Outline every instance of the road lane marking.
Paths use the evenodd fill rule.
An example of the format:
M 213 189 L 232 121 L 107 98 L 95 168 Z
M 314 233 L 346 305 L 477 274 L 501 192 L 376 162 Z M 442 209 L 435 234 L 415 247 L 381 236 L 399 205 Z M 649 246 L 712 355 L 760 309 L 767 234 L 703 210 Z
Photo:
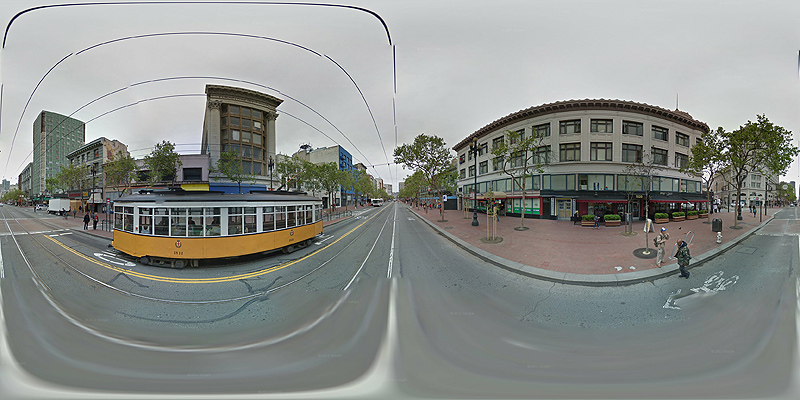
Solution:
M 52 241 L 66 250 L 94 264 L 113 271 L 148 280 L 171 283 L 218 283 L 231 282 L 260 276 L 280 270 L 305 260 L 327 249 L 346 237 L 361 227 L 373 218 L 380 214 L 376 214 L 350 230 L 331 243 L 303 257 L 296 260 L 272 267 L 259 270 L 248 273 L 221 278 L 178 278 L 154 275 L 138 272 L 128 269 L 114 266 L 107 263 L 101 262 L 89 256 L 87 256 L 71 248 L 59 241 L 48 236 L 43 236 Z
M 389 219 L 388 217 L 385 221 L 370 250 L 362 263 L 359 268 L 347 284 L 342 290 L 346 291 L 354 281 L 361 271 L 366 263 L 380 238 L 381 235 Z
M 687 293 L 683 295 L 680 295 L 683 290 L 679 289 L 670 293 L 666 302 L 662 308 L 680 310 L 681 308 L 676 304 L 676 300 L 697 294 L 704 296 L 710 296 L 725 290 L 729 287 L 737 283 L 739 279 L 739 275 L 734 275 L 726 279 L 722 279 L 724 272 L 719 270 L 717 273 L 713 274 L 706 279 L 701 287 L 689 289 Z
M 392 275 L 393 261 L 394 256 L 395 236 L 396 231 L 397 211 L 397 207 L 394 207 L 394 211 L 393 226 L 390 253 L 387 272 L 387 278 L 391 279 Z
M 111 255 L 104 253 L 95 253 L 93 255 L 99 259 L 112 264 L 129 267 L 133 267 L 137 265 L 132 262 L 123 260 Z

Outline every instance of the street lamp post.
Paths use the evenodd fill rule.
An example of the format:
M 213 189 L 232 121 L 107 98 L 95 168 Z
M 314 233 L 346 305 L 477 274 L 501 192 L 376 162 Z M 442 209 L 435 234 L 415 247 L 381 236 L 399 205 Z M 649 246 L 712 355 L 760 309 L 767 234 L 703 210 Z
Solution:
M 477 177 L 478 173 L 477 168 L 478 146 L 477 139 L 474 139 L 469 151 L 472 153 L 474 160 L 474 186 L 473 191 L 474 195 L 473 214 L 473 220 L 471 224 L 473 226 L 479 226 L 478 218 L 477 213 Z
M 270 173 L 270 190 L 273 190 L 273 172 L 275 164 L 272 156 L 269 156 L 269 161 L 268 166 Z

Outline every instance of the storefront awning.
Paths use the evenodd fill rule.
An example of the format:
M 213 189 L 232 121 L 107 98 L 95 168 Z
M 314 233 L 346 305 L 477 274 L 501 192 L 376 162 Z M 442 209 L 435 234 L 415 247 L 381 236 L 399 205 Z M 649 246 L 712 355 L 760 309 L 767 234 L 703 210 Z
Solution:
M 625 200 L 613 199 L 577 199 L 576 201 L 579 203 L 627 203 L 627 201 Z M 635 198 L 634 201 L 636 200 Z

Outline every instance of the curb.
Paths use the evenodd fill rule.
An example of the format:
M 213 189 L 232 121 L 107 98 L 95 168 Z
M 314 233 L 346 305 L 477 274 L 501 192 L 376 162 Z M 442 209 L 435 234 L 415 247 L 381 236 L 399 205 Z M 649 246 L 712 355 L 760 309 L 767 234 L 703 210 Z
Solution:
M 680 273 L 677 263 L 668 264 L 653 273 L 653 269 L 633 272 L 626 272 L 622 274 L 579 274 L 553 271 L 526 265 L 500 257 L 485 251 L 470 244 L 433 224 L 409 207 L 409 210 L 439 234 L 469 253 L 487 262 L 510 272 L 536 279 L 558 283 L 572 285 L 597 287 L 604 286 L 626 286 L 655 280 Z M 751 231 L 733 240 L 693 258 L 695 262 L 686 269 L 690 270 L 713 259 L 754 234 L 773 219 L 774 214 Z

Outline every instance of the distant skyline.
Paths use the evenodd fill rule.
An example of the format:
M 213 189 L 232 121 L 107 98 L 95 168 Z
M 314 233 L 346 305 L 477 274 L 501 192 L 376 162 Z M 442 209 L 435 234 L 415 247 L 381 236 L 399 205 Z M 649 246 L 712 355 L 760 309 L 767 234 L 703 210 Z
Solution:
M 161 139 L 171 140 L 182 154 L 200 153 L 206 84 L 231 85 L 259 91 L 283 99 L 276 124 L 278 153 L 292 154 L 305 142 L 316 148 L 340 144 L 352 154 L 354 163 L 364 162 L 370 174 L 396 186 L 411 172 L 391 163 L 394 146 L 412 141 L 419 133 L 439 135 L 450 147 L 490 122 L 525 108 L 565 100 L 614 98 L 684 111 L 713 128 L 733 130 L 762 114 L 800 138 L 800 24 L 800 4 L 793 1 L 742 2 L 684 1 L 493 1 L 353 1 L 345 4 L 370 10 L 379 16 L 355 8 L 267 4 L 111 4 L 47 8 L 23 14 L 10 25 L 0 56 L 2 91 L 0 122 L 0 162 L 4 178 L 13 182 L 31 159 L 33 119 L 43 109 L 86 121 L 86 141 L 102 136 L 123 141 L 136 159 L 144 156 Z M 11 0 L 0 3 L 0 16 L 7 24 L 18 11 L 38 5 L 68 3 Z M 796 160 L 782 179 L 800 181 L 800 164 Z

